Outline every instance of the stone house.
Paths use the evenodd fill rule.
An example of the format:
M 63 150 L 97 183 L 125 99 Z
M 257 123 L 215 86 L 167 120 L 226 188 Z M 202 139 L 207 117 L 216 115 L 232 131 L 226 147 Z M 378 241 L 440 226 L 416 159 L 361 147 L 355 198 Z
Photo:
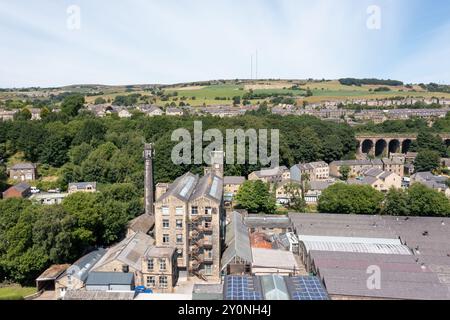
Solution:
M 224 191 L 225 197 L 227 197 L 231 199 L 237 194 L 242 184 L 246 181 L 246 177 L 232 176 L 225 176 L 224 179 Z
M 290 169 L 291 179 L 297 181 L 301 181 L 302 175 L 307 174 L 310 181 L 321 181 L 329 179 L 330 174 L 330 170 L 328 164 L 322 160 L 318 162 L 314 162 L 302 164 L 298 164 L 294 166 Z
M 37 173 L 36 170 L 36 165 L 31 163 L 19 163 L 9 168 L 9 173 L 10 179 L 18 181 L 32 181 L 36 180 Z
M 281 183 L 283 180 L 287 180 L 291 179 L 291 175 L 290 170 L 286 168 L 288 167 L 283 166 L 269 169 L 263 169 L 259 171 L 252 172 L 248 177 L 249 181 L 254 181 L 259 180 L 264 182 L 273 184 L 277 183 Z
M 383 170 L 385 171 L 394 173 L 402 177 L 404 176 L 405 169 L 404 162 L 400 160 L 402 159 L 392 158 L 384 158 L 382 159 L 383 163 Z
M 329 164 L 330 175 L 337 178 L 341 178 L 340 169 L 345 166 L 350 167 L 350 174 L 349 172 L 350 177 L 356 177 L 363 176 L 364 172 L 372 168 L 376 168 L 382 170 L 383 170 L 383 162 L 378 159 L 373 160 L 355 160 L 335 161 Z
M 83 192 L 92 193 L 97 191 L 96 186 L 96 182 L 81 182 L 79 183 L 69 183 L 68 189 L 68 193 L 71 194 L 78 192 Z
M 392 188 L 400 189 L 402 185 L 402 178 L 398 174 L 381 170 L 377 168 L 372 168 L 365 172 L 363 177 L 359 177 L 355 179 L 351 179 L 347 182 L 350 184 L 365 185 L 369 185 L 375 189 L 381 192 L 388 192 Z

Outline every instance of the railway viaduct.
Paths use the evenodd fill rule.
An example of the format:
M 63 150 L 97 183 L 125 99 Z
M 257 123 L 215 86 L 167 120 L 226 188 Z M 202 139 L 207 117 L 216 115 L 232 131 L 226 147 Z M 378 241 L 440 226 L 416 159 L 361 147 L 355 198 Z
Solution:
M 417 134 L 375 134 L 373 135 L 357 135 L 356 138 L 359 142 L 358 149 L 358 154 L 369 154 L 378 157 L 383 156 L 387 156 L 392 153 L 404 153 L 406 154 L 409 150 L 411 143 L 417 139 Z M 440 134 L 440 136 L 445 142 L 447 146 L 450 146 L 450 134 Z

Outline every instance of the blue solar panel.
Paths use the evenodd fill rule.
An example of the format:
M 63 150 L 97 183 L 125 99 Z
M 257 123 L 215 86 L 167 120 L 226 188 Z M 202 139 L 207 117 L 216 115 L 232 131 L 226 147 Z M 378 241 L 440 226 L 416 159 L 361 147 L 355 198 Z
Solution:
M 225 297 L 228 300 L 263 300 L 260 292 L 255 291 L 255 287 L 252 277 L 233 276 L 228 276 L 226 284 Z
M 294 290 L 291 294 L 293 300 L 328 300 L 329 298 L 327 293 L 320 281 L 317 277 L 293 277 L 292 282 L 294 286 Z

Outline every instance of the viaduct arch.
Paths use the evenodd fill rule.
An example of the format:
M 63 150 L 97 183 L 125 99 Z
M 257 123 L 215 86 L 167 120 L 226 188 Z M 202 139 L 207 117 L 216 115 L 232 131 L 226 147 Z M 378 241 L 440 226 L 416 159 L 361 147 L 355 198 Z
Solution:
M 402 153 L 406 154 L 409 150 L 412 142 L 417 139 L 417 134 L 392 134 L 388 135 L 360 135 L 355 138 L 359 141 L 358 152 L 360 154 L 369 154 L 376 157 L 388 156 L 392 153 Z M 447 146 L 450 146 L 450 134 L 439 134 L 444 141 Z

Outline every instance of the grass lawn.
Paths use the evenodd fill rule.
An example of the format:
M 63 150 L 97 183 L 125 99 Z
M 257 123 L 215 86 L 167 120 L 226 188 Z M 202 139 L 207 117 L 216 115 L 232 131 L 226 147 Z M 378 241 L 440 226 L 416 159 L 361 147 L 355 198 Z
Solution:
M 9 287 L 4 287 L 0 288 L 0 300 L 21 300 L 26 296 L 33 294 L 36 292 L 36 288 L 31 287 L 11 286 L 7 286 Z

